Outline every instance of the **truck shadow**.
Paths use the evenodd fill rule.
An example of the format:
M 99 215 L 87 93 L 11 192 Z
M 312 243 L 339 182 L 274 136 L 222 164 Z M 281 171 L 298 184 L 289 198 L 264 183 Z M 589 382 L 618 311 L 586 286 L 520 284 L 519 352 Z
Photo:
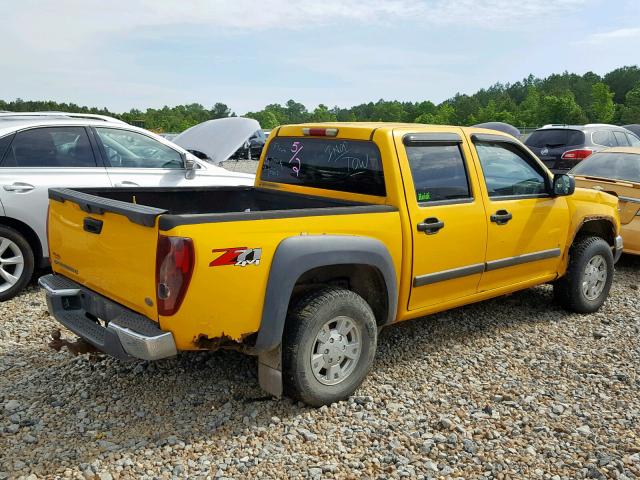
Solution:
M 60 441 L 61 436 L 76 439 L 74 448 L 57 454 L 40 465 L 44 472 L 54 472 L 65 465 L 87 463 L 111 452 L 124 456 L 135 456 L 145 449 L 168 445 L 178 448 L 191 448 L 192 444 L 205 443 L 213 466 L 224 454 L 226 437 L 242 438 L 250 443 L 250 438 L 276 430 L 282 438 L 292 433 L 282 420 L 306 414 L 316 415 L 315 410 L 287 399 L 277 400 L 265 395 L 258 386 L 256 359 L 231 351 L 187 353 L 167 361 L 122 363 L 107 357 L 75 356 L 26 346 L 0 356 L 8 367 L 0 381 L 0 397 L 18 400 L 23 406 L 20 429 L 10 443 L 0 437 L 0 446 L 5 452 L 5 459 L 21 460 L 32 466 L 39 449 L 50 452 L 46 445 Z M 381 332 L 376 363 L 371 374 L 356 396 L 385 381 L 389 370 L 406 367 L 408 362 L 423 361 L 427 370 L 430 355 L 456 356 L 456 347 L 467 342 L 480 340 L 488 342 L 506 331 L 516 337 L 519 329 L 556 322 L 579 321 L 580 316 L 566 312 L 553 305 L 551 287 L 544 286 L 389 327 Z M 631 288 L 633 282 L 640 283 L 640 258 L 624 256 L 617 268 L 630 274 L 613 288 Z M 33 445 L 18 441 L 28 430 L 37 439 Z M 0 418 L 0 426 L 7 431 L 9 415 Z M 10 472 L 10 464 L 3 467 Z

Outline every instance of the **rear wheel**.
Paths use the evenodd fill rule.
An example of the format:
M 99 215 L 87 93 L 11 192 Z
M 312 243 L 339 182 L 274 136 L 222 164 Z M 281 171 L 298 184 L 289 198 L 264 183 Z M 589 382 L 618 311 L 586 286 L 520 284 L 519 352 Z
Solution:
M 285 392 L 290 396 L 313 406 L 325 405 L 345 399 L 352 394 L 363 381 L 373 362 L 377 343 L 377 326 L 373 312 L 364 299 L 352 291 L 339 288 L 327 288 L 309 294 L 302 298 L 288 316 L 283 339 L 283 367 Z
M 554 294 L 559 303 L 565 308 L 580 313 L 589 313 L 597 311 L 605 301 L 607 297 L 612 284 L 614 269 L 613 255 L 610 247 L 606 241 L 599 237 L 585 237 L 577 240 L 571 248 L 568 268 L 565 276 L 556 282 L 554 286 Z
M 0 226 L 0 301 L 9 300 L 18 294 L 28 283 L 33 275 L 34 267 L 34 256 L 32 248 L 24 237 L 17 231 L 9 227 L 4 226 Z

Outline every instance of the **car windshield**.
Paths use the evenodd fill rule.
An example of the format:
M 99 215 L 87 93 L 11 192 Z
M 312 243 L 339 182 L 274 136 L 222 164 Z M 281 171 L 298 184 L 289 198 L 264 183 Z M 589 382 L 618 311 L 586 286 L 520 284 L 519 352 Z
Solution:
M 527 146 L 541 148 L 553 148 L 569 146 L 576 146 L 584 144 L 585 140 L 585 136 L 582 131 L 569 129 L 541 129 L 535 131 L 526 139 L 525 143 Z
M 594 154 L 581 162 L 570 172 L 576 175 L 588 176 L 640 183 L 640 154 L 626 153 L 609 153 L 603 152 Z
M 281 137 L 273 140 L 269 145 L 262 168 L 261 179 L 267 181 L 363 194 L 383 196 L 386 194 L 380 154 L 378 148 L 373 142 L 335 139 Z

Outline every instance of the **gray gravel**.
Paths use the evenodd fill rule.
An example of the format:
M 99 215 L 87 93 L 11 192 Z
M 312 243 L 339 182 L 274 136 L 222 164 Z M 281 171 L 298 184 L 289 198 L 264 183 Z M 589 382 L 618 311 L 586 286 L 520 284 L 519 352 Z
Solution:
M 257 384 L 255 359 L 232 352 L 182 354 L 170 361 L 124 363 L 102 356 L 72 356 L 66 349 L 58 353 L 47 346 L 49 333 L 59 327 L 46 312 L 44 296 L 34 285 L 15 300 L 0 304 L 0 478 L 70 477 L 92 479 L 197 477 L 206 478 L 484 478 L 511 479 L 640 478 L 640 290 L 640 257 L 622 256 L 610 298 L 599 313 L 585 316 L 567 313 L 552 304 L 550 287 L 545 286 L 388 328 L 380 336 L 376 365 L 363 385 L 350 400 L 318 409 L 266 397 Z M 227 162 L 226 168 L 254 173 L 256 162 Z M 63 329 L 64 338 L 74 337 Z
M 122 363 L 106 357 L 73 356 L 64 350 L 58 354 L 47 346 L 47 336 L 57 325 L 47 314 L 42 293 L 34 286 L 16 299 L 0 304 L 0 478 L 34 475 L 85 478 L 253 477 L 272 478 L 386 477 L 429 478 L 640 478 L 640 390 L 638 336 L 640 332 L 640 258 L 622 257 L 611 297 L 600 313 L 584 316 L 569 314 L 552 305 L 550 287 L 541 287 L 389 328 L 380 334 L 378 358 L 368 379 L 350 400 L 318 409 L 266 398 L 257 385 L 255 360 L 233 352 L 183 354 L 169 361 Z
M 252 160 L 229 160 L 221 163 L 220 162 L 220 166 L 226 169 L 237 172 L 255 174 L 258 166 L 258 161 Z

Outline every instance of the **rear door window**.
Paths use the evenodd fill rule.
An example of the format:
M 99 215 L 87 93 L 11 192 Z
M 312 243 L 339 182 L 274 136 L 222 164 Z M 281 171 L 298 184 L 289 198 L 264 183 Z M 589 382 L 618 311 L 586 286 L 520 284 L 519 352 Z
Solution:
M 77 168 L 98 166 L 86 131 L 84 127 L 44 127 L 26 130 L 18 132 L 5 155 L 2 167 L 72 167 Z
M 466 200 L 471 198 L 469 183 L 464 161 L 460 148 L 457 144 L 451 145 L 406 146 L 406 150 L 416 194 L 416 198 L 419 203 L 428 203 L 442 201 Z
M 549 129 L 535 130 L 527 139 L 525 143 L 527 146 L 539 148 L 555 148 L 569 146 L 574 146 L 583 145 L 585 141 L 585 137 L 583 131 L 568 129 Z
M 628 142 L 626 134 L 623 132 L 614 131 L 613 134 L 617 142 L 618 146 L 629 146 L 629 142 Z
M 298 137 L 277 137 L 269 145 L 262 168 L 261 179 L 265 181 L 370 195 L 386 196 L 381 157 L 379 150 L 375 143 L 368 141 Z
M 597 145 L 610 147 L 618 145 L 617 144 L 613 136 L 611 131 L 607 130 L 601 130 L 599 131 L 593 132 L 592 137 L 592 142 Z

